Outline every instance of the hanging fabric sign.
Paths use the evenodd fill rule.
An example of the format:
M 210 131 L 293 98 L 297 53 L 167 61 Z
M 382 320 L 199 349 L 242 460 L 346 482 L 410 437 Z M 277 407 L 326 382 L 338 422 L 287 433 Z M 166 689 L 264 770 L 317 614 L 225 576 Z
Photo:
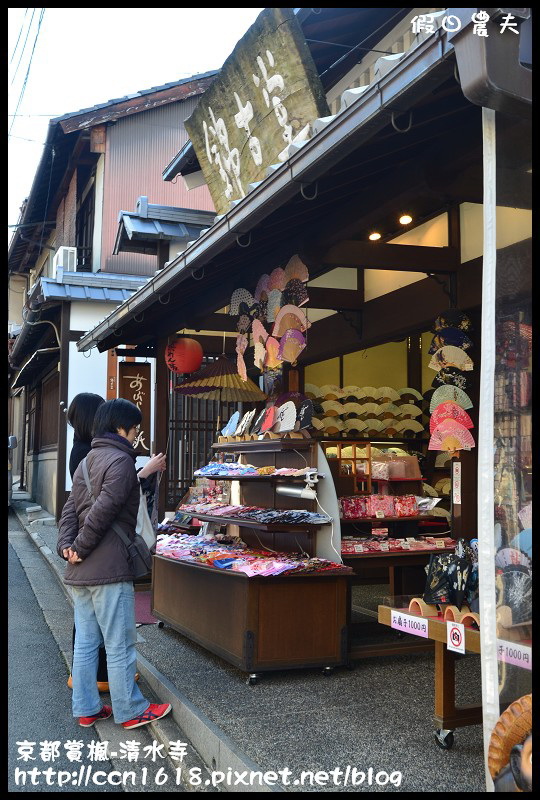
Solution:
M 134 448 L 138 455 L 151 456 L 151 445 L 150 434 L 151 430 L 150 419 L 151 365 L 146 363 L 122 362 L 119 365 L 119 391 L 118 396 L 133 402 L 140 409 L 142 416 L 140 430 L 134 443 Z

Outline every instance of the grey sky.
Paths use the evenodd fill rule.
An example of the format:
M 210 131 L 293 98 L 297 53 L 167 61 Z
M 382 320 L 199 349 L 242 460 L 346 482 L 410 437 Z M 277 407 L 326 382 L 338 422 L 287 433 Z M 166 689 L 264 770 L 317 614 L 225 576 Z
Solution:
M 8 89 L 8 132 L 8 224 L 17 224 L 20 205 L 29 192 L 42 152 L 49 119 L 141 90 L 219 68 L 263 8 L 55 8 L 39 9 L 9 8 L 8 13 Z M 14 117 L 26 76 L 26 87 L 15 118 Z M 36 41 L 39 20 L 42 10 L 44 14 Z M 33 58 L 27 75 L 32 49 Z M 8 242 L 13 230 L 8 228 Z

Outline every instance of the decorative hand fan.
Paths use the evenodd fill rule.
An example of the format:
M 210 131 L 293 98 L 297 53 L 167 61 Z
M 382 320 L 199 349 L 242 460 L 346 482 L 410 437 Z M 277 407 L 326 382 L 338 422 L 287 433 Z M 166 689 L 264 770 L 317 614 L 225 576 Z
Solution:
M 361 387 L 360 391 L 361 391 L 363 397 L 368 401 L 373 401 L 378 400 L 379 396 L 379 391 L 377 388 L 370 386 Z
M 366 430 L 366 422 L 357 418 L 352 417 L 344 420 L 344 429 L 350 432 L 354 431 L 361 432 Z
M 250 431 L 251 434 L 257 434 L 261 431 L 261 427 L 266 414 L 267 409 L 265 407 L 259 414 L 256 418 L 254 423 Z
M 304 283 L 309 280 L 309 273 L 306 266 L 298 255 L 293 255 L 287 264 L 284 271 L 287 280 L 297 279 Z
M 472 330 L 472 324 L 468 316 L 457 309 L 449 309 L 438 316 L 432 328 L 432 332 L 436 333 L 446 328 L 456 328 L 463 331 L 468 331 Z
M 402 419 L 398 424 L 397 430 L 401 432 L 409 430 L 415 433 L 419 433 L 424 431 L 424 427 L 421 423 L 416 420 L 412 419 Z
M 284 335 L 285 331 L 291 329 L 295 329 L 304 332 L 312 325 L 307 319 L 303 311 L 294 305 L 284 305 L 277 314 L 273 330 L 272 335 L 278 337 Z
M 237 371 L 243 381 L 245 382 L 248 380 L 246 364 L 242 352 L 237 351 L 237 359 L 236 363 L 237 367 Z
M 236 327 L 237 331 L 241 334 L 246 334 L 249 330 L 252 323 L 250 318 L 247 314 L 242 314 L 239 318 Z
M 368 431 L 372 431 L 379 432 L 383 429 L 384 425 L 382 421 L 372 417 L 365 419 L 366 428 Z
M 265 343 L 269 335 L 261 321 L 257 319 L 254 319 L 252 325 L 252 332 L 253 338 L 255 343 L 260 342 Z
M 291 304 L 299 307 L 306 304 L 309 300 L 309 298 L 305 284 L 298 279 L 290 279 L 287 283 L 283 291 L 282 296 L 284 304 Z
M 399 408 L 399 416 L 404 418 L 411 417 L 418 417 L 422 415 L 422 409 L 415 405 L 411 403 L 402 404 Z
M 231 436 L 236 429 L 240 418 L 239 410 L 233 413 L 233 414 L 226 425 L 221 431 L 223 436 Z
M 269 336 L 266 341 L 265 345 L 266 353 L 265 363 L 264 366 L 268 369 L 273 369 L 280 366 L 282 362 L 278 355 L 279 343 L 275 338 Z
M 361 414 L 362 418 L 366 419 L 370 417 L 374 417 L 377 413 L 379 407 L 377 403 L 373 402 L 366 402 L 360 405 L 361 410 L 362 408 Z
M 326 400 L 321 403 L 325 416 L 338 416 L 342 415 L 344 407 L 336 400 Z
M 245 303 L 249 307 L 255 304 L 255 300 L 249 291 L 244 288 L 239 288 L 234 291 L 231 297 L 230 304 L 229 314 L 235 316 L 240 313 L 240 303 Z
M 291 401 L 294 403 L 296 408 L 299 409 L 306 400 L 306 396 L 299 392 L 294 391 L 291 391 L 280 394 L 276 399 L 275 404 L 277 408 L 281 407 L 285 403 Z
M 436 375 L 432 383 L 433 388 L 438 388 L 438 386 L 448 384 L 455 386 L 465 391 L 468 387 L 468 382 L 467 375 L 459 369 L 454 367 L 446 367 L 441 369 Z
M 436 426 L 432 432 L 429 444 L 429 449 L 436 450 L 456 451 L 457 450 L 469 450 L 476 445 L 470 432 L 464 426 L 453 420 L 446 420 Z
M 293 430 L 296 422 L 297 414 L 296 406 L 292 401 L 288 401 L 278 408 L 277 411 L 274 424 L 272 429 L 274 433 L 282 433 L 289 432 Z
M 495 563 L 498 567 L 502 568 L 513 565 L 520 565 L 531 569 L 531 560 L 527 554 L 520 550 L 510 547 L 505 547 L 498 550 L 495 557 Z
M 267 296 L 264 291 L 261 297 L 257 304 L 258 312 L 253 314 L 253 318 L 259 320 L 263 323 L 267 321 L 268 304 L 268 300 Z
M 275 422 L 277 411 L 276 406 L 271 406 L 266 409 L 264 417 L 261 426 L 261 431 L 264 432 L 269 431 L 273 426 Z
M 424 482 L 423 481 L 422 486 L 425 495 L 433 497 L 438 497 L 439 495 L 435 488 L 431 486 L 431 485 Z
M 386 402 L 379 405 L 376 416 L 381 419 L 393 418 L 394 419 L 398 417 L 400 413 L 400 408 L 395 404 L 391 402 Z
M 263 371 L 264 367 L 264 364 L 267 354 L 264 344 L 260 341 L 255 341 L 254 348 L 254 364 L 259 370 Z
M 311 400 L 307 399 L 302 404 L 298 410 L 297 414 L 297 418 L 295 426 L 295 430 L 304 430 L 308 428 L 312 425 L 313 409 L 313 404 Z
M 343 391 L 340 387 L 333 385 L 323 385 L 320 389 L 320 393 L 319 397 L 321 397 L 327 400 L 333 399 L 335 400 L 341 398 L 343 395 Z
M 381 401 L 386 402 L 398 400 L 400 399 L 400 395 L 398 391 L 388 386 L 384 386 L 378 388 L 378 397 Z
M 268 294 L 266 318 L 267 322 L 274 322 L 277 314 L 278 314 L 281 307 L 281 301 L 282 293 L 277 289 L 272 289 Z
M 269 290 L 268 286 L 269 275 L 265 273 L 260 277 L 255 290 L 254 299 L 258 302 L 261 298 L 262 293 L 264 293 L 267 299 Z
M 244 334 L 240 334 L 236 340 L 236 352 L 243 354 L 247 348 L 248 344 L 248 337 Z
M 522 508 L 518 513 L 518 517 L 523 527 L 523 528 L 527 528 L 532 527 L 532 500 Z
M 281 268 L 276 268 L 270 273 L 268 283 L 268 288 L 270 291 L 274 290 L 278 290 L 281 292 L 285 287 L 287 280 L 284 270 Z
M 398 394 L 399 394 L 401 399 L 405 399 L 409 397 L 412 399 L 422 400 L 422 396 L 420 392 L 414 388 L 408 387 L 404 387 L 397 390 Z
M 446 477 L 441 479 L 437 481 L 435 485 L 435 489 L 442 495 L 449 495 L 451 488 L 451 482 L 450 478 Z
M 240 423 L 235 432 L 234 436 L 240 436 L 245 434 L 252 422 L 255 414 L 255 410 L 253 410 L 245 413 Z
M 322 421 L 325 432 L 330 434 L 335 433 L 341 432 L 344 428 L 344 423 L 337 417 L 325 417 Z
M 362 407 L 359 403 L 355 402 L 348 402 L 343 404 L 342 409 L 340 413 L 343 418 L 343 416 L 350 417 L 356 417 L 360 416 L 363 412 Z
M 314 399 L 320 396 L 320 391 L 319 387 L 313 384 L 309 383 L 304 383 L 304 392 L 307 397 L 311 399 Z
M 438 371 L 443 368 L 448 367 L 456 367 L 464 371 L 469 371 L 473 369 L 473 364 L 472 360 L 465 351 L 458 347 L 449 345 L 441 348 L 434 353 L 428 365 L 432 369 Z
M 438 405 L 435 409 L 430 420 L 430 432 L 445 419 L 454 419 L 466 428 L 469 429 L 473 428 L 474 426 L 470 417 L 465 410 L 460 407 L 457 403 L 449 401 Z
M 387 431 L 387 432 L 391 430 L 397 432 L 399 429 L 399 420 L 395 418 L 391 417 L 386 417 L 382 419 L 383 425 L 383 430 Z
M 317 430 L 322 430 L 324 427 L 322 420 L 314 416 L 313 415 L 311 422 L 312 427 L 313 427 Z
M 343 397 L 348 399 L 355 400 L 360 399 L 364 397 L 362 390 L 359 386 L 352 385 L 348 385 L 341 390 L 343 393 Z
M 532 578 L 527 568 L 519 565 L 512 565 L 503 568 L 502 576 L 504 604 L 510 607 L 512 611 L 512 624 L 518 624 L 530 621 L 532 616 Z
M 445 346 L 452 345 L 462 349 L 467 350 L 473 347 L 473 341 L 462 331 L 455 328 L 444 328 L 434 335 L 431 345 L 428 352 L 431 356 L 439 349 Z
M 278 351 L 278 357 L 285 361 L 295 365 L 299 355 L 306 346 L 306 342 L 302 333 L 296 329 L 287 329 L 281 338 Z
M 472 402 L 467 394 L 463 390 L 456 386 L 450 385 L 442 385 L 435 389 L 432 395 L 430 403 L 430 412 L 433 413 L 438 405 L 445 402 L 453 402 L 465 409 L 469 409 L 473 407 Z

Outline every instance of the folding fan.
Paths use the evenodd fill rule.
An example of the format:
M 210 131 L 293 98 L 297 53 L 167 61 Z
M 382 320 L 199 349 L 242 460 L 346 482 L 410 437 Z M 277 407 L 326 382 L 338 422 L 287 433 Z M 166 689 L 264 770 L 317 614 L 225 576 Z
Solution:
M 429 444 L 429 449 L 453 451 L 460 450 L 469 450 L 476 445 L 471 434 L 465 427 L 454 420 L 446 420 L 436 426 L 432 432 Z
M 237 371 L 242 380 L 245 382 L 248 380 L 246 364 L 244 359 L 243 352 L 237 351 L 237 358 L 236 363 L 237 367 Z
M 276 406 L 271 406 L 267 408 L 261 426 L 261 431 L 264 432 L 269 431 L 273 426 L 275 422 L 277 411 Z
M 364 419 L 375 416 L 377 412 L 379 407 L 377 403 L 373 402 L 367 402 L 360 405 L 362 410 L 361 414 Z
M 432 388 L 438 388 L 438 386 L 445 384 L 453 385 L 465 391 L 468 387 L 468 379 L 466 374 L 459 369 L 454 367 L 446 367 L 439 370 L 436 375 L 432 383 Z
M 343 445 L 341 449 L 341 458 L 353 458 L 354 456 L 354 450 L 352 445 L 347 446 Z M 334 457 L 337 457 L 337 450 Z M 334 449 L 333 447 L 332 450 Z
M 313 427 L 318 430 L 322 430 L 324 427 L 322 420 L 314 416 L 313 415 L 311 422 L 312 427 Z
M 233 293 L 231 297 L 230 304 L 229 314 L 235 316 L 240 313 L 240 303 L 245 303 L 249 307 L 255 304 L 255 300 L 249 291 L 244 288 L 238 288 Z
M 450 478 L 446 477 L 442 478 L 435 483 L 435 488 L 440 494 L 445 495 L 449 495 L 451 487 L 451 482 Z
M 399 393 L 391 387 L 387 386 L 383 386 L 378 388 L 378 398 L 384 402 L 398 400 L 400 397 Z
M 320 391 L 319 387 L 313 384 L 309 383 L 304 383 L 304 392 L 307 397 L 311 399 L 314 399 L 320 396 Z
M 253 411 L 246 412 L 243 417 L 235 432 L 234 436 L 240 436 L 245 434 L 249 428 L 255 414 L 255 410 L 251 410 Z
M 532 500 L 522 508 L 518 513 L 518 517 L 522 526 L 524 529 L 532 527 Z
M 471 358 L 461 348 L 450 345 L 441 348 L 434 353 L 428 365 L 432 369 L 438 371 L 443 368 L 448 367 L 456 367 L 464 371 L 468 371 L 472 370 L 474 365 Z
M 245 314 L 241 314 L 238 320 L 236 327 L 237 331 L 241 334 L 246 334 L 249 330 L 251 326 L 252 322 L 249 316 Z
M 377 388 L 370 386 L 361 387 L 360 391 L 361 391 L 363 397 L 367 399 L 368 401 L 373 400 L 377 400 L 379 397 L 379 391 Z
M 282 433 L 289 432 L 293 430 L 296 422 L 297 412 L 295 404 L 291 401 L 287 401 L 277 409 L 275 420 L 272 430 L 276 433 Z
M 322 421 L 324 430 L 329 433 L 342 431 L 344 428 L 344 423 L 336 416 L 332 417 L 325 417 Z
M 468 316 L 457 309 L 449 309 L 438 316 L 434 323 L 432 330 L 435 333 L 449 327 L 456 328 L 463 331 L 468 331 L 472 330 L 472 324 Z
M 294 365 L 297 360 L 299 355 L 306 346 L 306 342 L 302 333 L 296 329 L 287 329 L 281 338 L 278 351 L 278 357 L 285 361 Z
M 319 397 L 323 398 L 327 400 L 334 399 L 340 399 L 343 395 L 343 390 L 339 387 L 335 385 L 324 385 L 320 387 L 320 393 Z
M 433 413 L 436 407 L 440 404 L 446 402 L 453 402 L 465 409 L 469 409 L 473 407 L 473 404 L 468 395 L 463 390 L 456 386 L 450 385 L 442 385 L 437 388 L 432 395 L 430 403 L 430 412 Z
M 269 278 L 268 274 L 264 273 L 259 279 L 255 291 L 254 298 L 257 302 L 261 299 L 261 295 L 264 293 L 267 298 L 269 291 L 268 284 Z
M 510 565 L 503 568 L 502 576 L 504 595 L 504 605 L 508 605 L 512 611 L 512 624 L 524 623 L 530 620 L 532 615 L 532 578 L 527 568 L 520 565 Z
M 244 334 L 238 334 L 236 341 L 236 352 L 243 354 L 248 346 L 248 337 Z
M 396 432 L 399 430 L 399 420 L 395 418 L 391 417 L 387 417 L 382 420 L 383 424 L 383 428 L 386 432 L 392 430 Z
M 266 341 L 265 346 L 266 352 L 265 367 L 269 369 L 274 369 L 282 364 L 282 360 L 278 357 L 279 343 L 275 338 L 269 336 Z
M 442 452 L 436 456 L 435 463 L 435 467 L 439 467 L 441 468 L 447 465 L 451 461 L 451 457 L 448 453 Z
M 265 407 L 259 414 L 256 419 L 250 431 L 251 434 L 257 434 L 261 431 L 261 427 L 267 410 Z
M 291 304 L 299 307 L 306 304 L 309 300 L 309 298 L 305 284 L 300 280 L 295 278 L 288 281 L 283 291 L 282 295 L 284 304 Z
M 430 432 L 432 432 L 435 427 L 445 419 L 454 419 L 468 429 L 470 429 L 474 427 L 472 420 L 465 410 L 460 407 L 457 403 L 449 401 L 439 404 L 434 410 L 430 420 Z
M 402 417 L 406 417 L 410 416 L 413 417 L 417 417 L 421 416 L 422 412 L 421 408 L 411 403 L 407 403 L 399 406 L 399 415 Z
M 303 332 L 307 330 L 311 324 L 307 319 L 303 311 L 296 306 L 288 304 L 283 306 L 276 315 L 274 327 L 272 333 L 273 336 L 281 336 L 289 329 L 296 329 Z
M 221 431 L 222 435 L 227 436 L 233 435 L 233 433 L 237 428 L 240 417 L 239 411 L 235 411 L 226 425 Z
M 363 412 L 361 404 L 351 401 L 343 404 L 341 412 L 340 411 L 341 416 L 357 417 L 360 416 Z
M 335 400 L 326 400 L 321 403 L 325 416 L 340 416 L 343 412 L 343 407 L 340 403 Z
M 419 433 L 424 431 L 424 427 L 421 423 L 416 420 L 412 419 L 402 419 L 398 424 L 397 430 L 401 432 L 409 430 L 415 433 Z
M 473 345 L 472 340 L 461 330 L 454 328 L 445 328 L 438 331 L 434 336 L 428 352 L 431 355 L 441 348 L 448 345 L 452 345 L 465 350 L 470 349 Z
M 498 550 L 495 556 L 495 564 L 499 567 L 503 568 L 512 565 L 520 565 L 529 568 L 531 567 L 531 560 L 527 554 L 522 551 L 512 547 L 505 547 Z
M 372 417 L 365 419 L 366 430 L 371 431 L 380 432 L 384 427 L 383 421 Z
M 281 307 L 281 302 L 282 294 L 280 290 L 276 289 L 272 289 L 268 294 L 266 318 L 267 322 L 274 322 L 275 319 Z
M 439 496 L 437 490 L 429 484 L 423 482 L 422 485 L 423 490 L 425 495 L 433 497 L 437 497 Z
M 276 289 L 281 292 L 285 287 L 287 280 L 284 270 L 281 268 L 276 268 L 270 273 L 268 283 L 268 289 L 271 291 Z
M 255 343 L 260 342 L 265 343 L 267 339 L 269 334 L 260 320 L 256 319 L 252 323 L 252 332 L 253 338 Z
M 357 418 L 352 417 L 344 420 L 344 429 L 348 431 L 356 431 L 360 432 L 366 430 L 366 422 Z
M 358 386 L 353 385 L 349 385 L 344 387 L 342 391 L 343 393 L 343 397 L 348 398 L 359 399 L 363 397 L 362 389 Z
M 264 367 L 264 363 L 267 356 L 267 352 L 265 346 L 260 340 L 255 342 L 254 347 L 254 364 L 259 370 L 263 371 Z
M 295 430 L 304 430 L 308 428 L 312 425 L 313 409 L 313 404 L 311 400 L 307 398 L 297 410 L 297 417 L 295 425 Z
M 293 279 L 297 279 L 305 283 L 309 280 L 309 273 L 306 266 L 297 254 L 291 257 L 284 270 L 287 281 Z
M 379 451 L 378 455 L 387 454 L 392 454 L 403 456 L 407 456 L 410 454 L 402 448 L 395 446 L 386 447 L 384 451 Z M 372 448 L 372 456 L 373 452 L 374 448 Z
M 397 405 L 392 402 L 386 402 L 379 405 L 378 410 L 377 416 L 380 418 L 391 417 L 396 417 L 400 414 L 400 409 Z
M 398 393 L 401 399 L 405 398 L 409 395 L 415 399 L 422 400 L 422 396 L 420 392 L 413 388 L 409 387 L 405 387 L 397 390 Z

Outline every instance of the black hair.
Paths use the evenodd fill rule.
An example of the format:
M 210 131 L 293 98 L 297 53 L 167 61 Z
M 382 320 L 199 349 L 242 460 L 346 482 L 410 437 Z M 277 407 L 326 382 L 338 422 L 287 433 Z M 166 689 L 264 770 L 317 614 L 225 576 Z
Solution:
M 117 398 L 106 402 L 100 406 L 94 418 L 93 435 L 95 438 L 101 436 L 105 433 L 117 433 L 120 428 L 127 432 L 132 428 L 140 423 L 142 419 L 142 414 L 138 407 L 130 401 L 122 398 Z
M 74 397 L 69 406 L 67 414 L 67 422 L 73 427 L 75 438 L 82 441 L 90 443 L 92 437 L 93 423 L 97 409 L 106 402 L 102 396 L 92 393 L 79 393 Z

